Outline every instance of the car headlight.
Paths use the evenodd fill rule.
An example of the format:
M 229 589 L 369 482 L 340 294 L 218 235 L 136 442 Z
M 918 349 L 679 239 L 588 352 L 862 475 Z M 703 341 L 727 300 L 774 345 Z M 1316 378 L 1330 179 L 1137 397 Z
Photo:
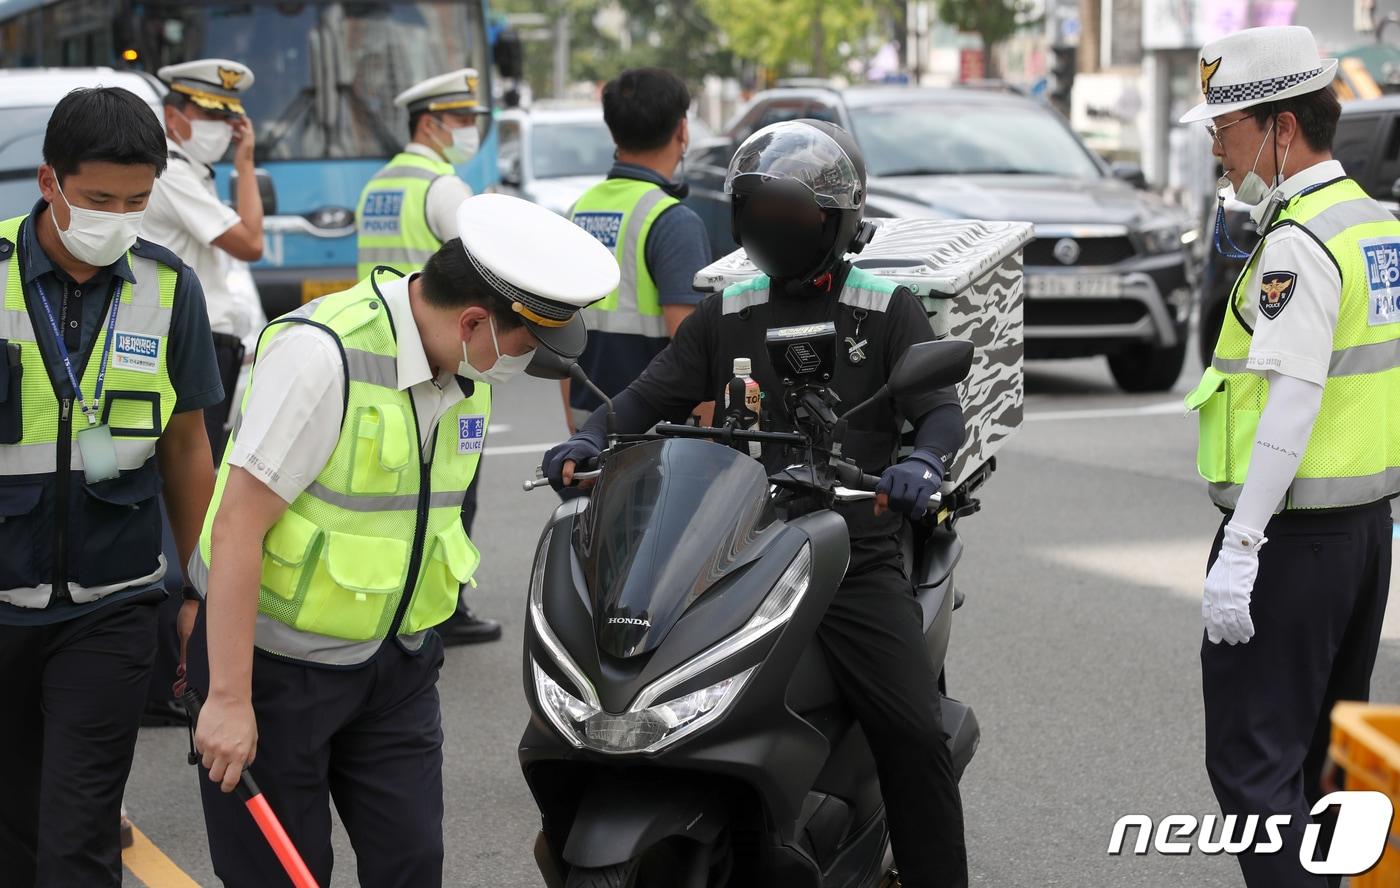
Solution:
M 580 700 L 552 679 L 536 662 L 531 661 L 538 698 L 546 715 L 557 731 L 577 747 L 585 747 L 607 753 L 642 753 L 653 752 L 680 739 L 719 717 L 736 697 L 756 669 L 756 665 L 707 687 L 675 699 L 644 708 L 634 707 L 625 713 L 613 714 Z
M 542 609 L 543 569 L 550 538 L 548 533 L 541 543 L 533 569 L 530 600 L 530 617 L 542 646 L 577 690 L 577 694 L 559 684 L 533 658 L 531 663 L 537 699 L 554 728 L 575 747 L 585 747 L 607 753 L 645 753 L 657 751 L 717 719 L 741 691 L 757 667 L 752 667 L 692 693 L 658 703 L 658 699 L 785 624 L 799 605 L 810 583 L 811 543 L 805 544 L 746 624 L 719 643 L 644 687 L 625 713 L 616 714 L 603 711 L 596 692 L 549 627 Z
M 1183 230 L 1181 226 L 1174 224 L 1170 224 L 1143 230 L 1141 235 L 1146 253 L 1151 254 L 1159 254 L 1179 251 L 1183 249 Z

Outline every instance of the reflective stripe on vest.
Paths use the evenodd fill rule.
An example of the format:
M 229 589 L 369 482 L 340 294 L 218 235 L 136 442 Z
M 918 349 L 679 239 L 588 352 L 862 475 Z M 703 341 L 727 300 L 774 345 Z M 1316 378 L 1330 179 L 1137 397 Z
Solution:
M 155 447 L 173 412 L 176 395 L 168 370 L 169 336 L 179 272 L 163 263 L 128 252 L 126 258 L 134 282 L 120 282 L 116 335 L 109 357 L 98 416 L 111 430 L 119 477 L 89 484 L 81 475 L 84 464 L 75 436 L 86 425 L 75 403 L 71 414 L 68 464 L 59 467 L 60 397 L 54 389 L 28 308 L 19 260 L 22 217 L 0 222 L 0 236 L 12 246 L 0 267 L 0 339 L 18 348 L 20 364 L 8 373 L 12 389 L 0 389 L 0 403 L 8 410 L 11 396 L 17 399 L 18 441 L 0 445 L 0 474 L 8 479 L 0 543 L 0 602 L 39 609 L 50 604 L 55 566 L 65 575 L 67 598 L 82 604 L 130 587 L 159 581 L 166 569 L 161 554 L 157 472 L 154 463 Z M 100 324 L 80 381 L 82 391 L 91 400 L 109 333 L 105 322 Z M 66 564 L 55 565 L 55 530 L 63 529 Z
M 427 219 L 427 196 L 432 182 L 444 175 L 455 175 L 455 169 L 444 161 L 434 160 L 404 151 L 396 156 L 369 181 L 361 195 L 356 212 L 357 238 L 357 276 L 364 280 L 378 266 L 390 267 L 403 274 L 410 274 L 419 270 L 442 244 L 433 233 Z
M 613 250 L 620 269 L 619 288 L 583 313 L 589 330 L 607 333 L 638 335 L 654 338 L 667 338 L 669 334 L 662 314 L 659 291 L 646 265 L 645 246 L 651 228 L 662 212 L 680 202 L 654 183 L 624 178 L 613 178 L 596 185 L 579 198 L 571 213 L 571 219 Z
M 461 508 L 478 461 L 489 416 L 490 388 L 482 383 L 440 420 L 432 443 L 430 464 L 424 466 L 413 402 L 397 384 L 397 347 L 390 318 L 375 281 L 391 278 L 393 272 L 377 272 L 350 290 L 321 298 L 266 328 L 257 353 L 261 357 L 270 342 L 293 324 L 309 321 L 332 331 L 347 356 L 348 408 L 337 445 L 325 467 L 265 536 L 256 643 L 262 649 L 288 657 L 332 665 L 353 665 L 370 657 L 393 630 L 410 647 L 420 643 L 423 632 L 454 613 L 461 584 L 469 582 L 480 557 L 461 525 Z M 230 468 L 222 464 L 213 501 L 188 576 L 205 593 L 212 556 L 212 528 Z M 394 626 L 415 563 L 419 566 L 401 622 Z
M 863 269 L 851 266 L 838 299 L 839 303 L 864 311 L 886 312 L 893 295 L 898 286 L 896 282 L 877 276 Z M 721 305 L 722 315 L 734 314 L 769 302 L 770 280 L 767 276 L 761 274 L 729 286 L 723 291 Z
M 1321 509 L 1362 505 L 1400 493 L 1400 417 L 1389 403 L 1400 389 L 1400 322 L 1371 322 L 1372 300 L 1400 294 L 1400 288 L 1371 283 L 1385 260 L 1376 256 L 1378 248 L 1400 259 L 1400 222 L 1347 178 L 1294 198 L 1284 207 L 1271 231 L 1285 225 L 1298 225 L 1322 243 L 1342 274 L 1341 300 L 1321 407 L 1297 475 L 1280 507 L 1287 509 Z M 1268 379 L 1247 369 L 1252 336 L 1232 310 L 1227 312 L 1210 366 L 1186 401 L 1188 409 L 1199 411 L 1201 429 L 1197 469 L 1208 482 L 1212 501 L 1224 509 L 1234 509 L 1246 479 L 1259 417 L 1268 399 Z M 1260 296 L 1250 289 L 1262 250 L 1257 247 L 1238 279 L 1230 297 L 1235 307 Z

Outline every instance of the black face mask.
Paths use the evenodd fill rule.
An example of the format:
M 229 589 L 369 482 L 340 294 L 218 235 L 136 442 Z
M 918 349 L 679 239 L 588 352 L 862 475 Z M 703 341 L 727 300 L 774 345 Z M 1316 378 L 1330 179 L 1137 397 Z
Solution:
M 758 269 L 774 279 L 784 280 L 805 279 L 818 273 L 827 253 L 823 226 L 804 226 L 787 219 L 759 219 L 741 215 L 739 222 L 739 231 L 746 254 Z

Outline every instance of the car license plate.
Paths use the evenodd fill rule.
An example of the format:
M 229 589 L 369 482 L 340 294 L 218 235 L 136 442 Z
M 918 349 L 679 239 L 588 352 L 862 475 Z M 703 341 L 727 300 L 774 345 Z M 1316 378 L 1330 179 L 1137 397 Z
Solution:
M 1121 298 L 1123 290 L 1121 277 L 1112 275 L 1076 275 L 1072 274 L 1052 275 L 1042 275 L 1026 274 L 1026 287 L 1028 298 Z
M 354 286 L 356 281 L 348 280 L 303 280 L 301 287 L 301 302 L 304 304 L 326 295 L 347 290 Z

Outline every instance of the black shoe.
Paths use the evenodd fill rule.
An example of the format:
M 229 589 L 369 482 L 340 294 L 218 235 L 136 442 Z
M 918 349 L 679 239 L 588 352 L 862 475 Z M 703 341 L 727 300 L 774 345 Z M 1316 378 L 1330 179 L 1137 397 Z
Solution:
M 479 618 L 467 606 L 459 605 L 458 609 L 444 622 L 435 628 L 441 637 L 445 646 L 455 646 L 495 641 L 501 638 L 502 632 L 501 624 L 497 620 Z
M 140 721 L 140 726 L 145 727 L 187 726 L 188 722 L 188 717 L 184 707 L 172 699 L 160 703 L 148 702 Z

